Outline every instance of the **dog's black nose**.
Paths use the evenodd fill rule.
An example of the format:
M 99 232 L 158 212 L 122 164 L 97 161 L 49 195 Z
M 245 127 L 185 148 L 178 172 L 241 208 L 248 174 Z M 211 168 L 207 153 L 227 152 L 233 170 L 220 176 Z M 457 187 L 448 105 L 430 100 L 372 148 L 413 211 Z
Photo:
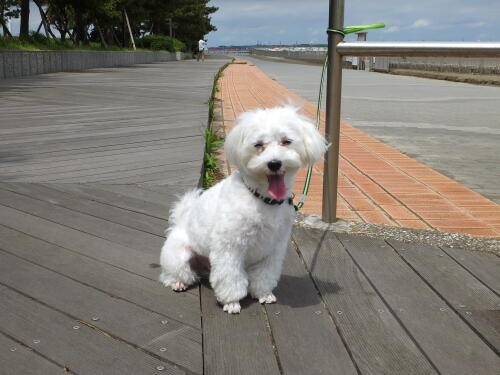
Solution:
M 274 172 L 278 171 L 281 167 L 282 166 L 282 162 L 280 160 L 274 159 L 270 161 L 269 161 L 267 165 L 268 165 L 269 170 L 273 171 Z

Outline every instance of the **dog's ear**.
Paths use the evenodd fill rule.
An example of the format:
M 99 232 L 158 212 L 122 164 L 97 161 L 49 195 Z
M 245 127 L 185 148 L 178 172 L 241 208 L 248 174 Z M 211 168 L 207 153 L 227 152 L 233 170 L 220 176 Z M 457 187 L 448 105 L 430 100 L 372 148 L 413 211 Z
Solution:
M 325 139 L 316 128 L 315 125 L 306 118 L 302 117 L 300 120 L 300 124 L 302 129 L 303 137 L 303 141 L 306 154 L 304 160 L 307 165 L 312 165 L 321 160 L 322 157 L 326 151 L 328 149 L 329 145 Z
M 235 165 L 239 165 L 239 150 L 241 150 L 243 146 L 244 136 L 244 125 L 240 124 L 234 127 L 226 138 L 224 145 L 224 151 L 229 164 Z

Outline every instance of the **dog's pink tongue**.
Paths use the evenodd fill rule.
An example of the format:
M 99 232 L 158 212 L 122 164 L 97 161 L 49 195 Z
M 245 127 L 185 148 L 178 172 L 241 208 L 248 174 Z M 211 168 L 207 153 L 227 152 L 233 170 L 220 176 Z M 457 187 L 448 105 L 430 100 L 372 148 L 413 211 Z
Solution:
M 277 174 L 275 175 L 269 175 L 268 178 L 268 184 L 269 182 L 268 191 L 269 195 L 275 199 L 279 200 L 283 199 L 286 193 L 286 188 L 284 179 L 284 175 L 281 175 Z

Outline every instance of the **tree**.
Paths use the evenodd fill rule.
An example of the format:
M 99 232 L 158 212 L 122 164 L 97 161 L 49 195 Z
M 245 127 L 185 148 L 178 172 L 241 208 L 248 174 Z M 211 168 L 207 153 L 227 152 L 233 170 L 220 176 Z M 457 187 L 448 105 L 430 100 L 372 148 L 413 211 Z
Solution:
M 10 18 L 15 18 L 19 17 L 19 11 L 20 13 L 19 4 L 19 0 L 0 0 L 0 24 L 2 27 L 4 37 L 6 35 L 12 37 L 12 36 L 7 26 L 7 23 Z
M 21 18 L 20 23 L 20 37 L 27 37 L 29 34 L 29 27 L 30 5 L 30 0 L 20 0 L 20 14 Z

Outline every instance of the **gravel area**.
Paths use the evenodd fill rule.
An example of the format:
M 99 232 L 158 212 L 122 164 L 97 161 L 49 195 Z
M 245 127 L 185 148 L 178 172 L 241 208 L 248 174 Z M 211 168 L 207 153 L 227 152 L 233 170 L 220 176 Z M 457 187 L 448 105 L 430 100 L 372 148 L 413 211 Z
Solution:
M 396 227 L 359 222 L 339 220 L 333 224 L 329 224 L 322 221 L 320 215 L 308 215 L 297 213 L 296 224 L 302 227 L 329 230 L 339 233 L 359 234 L 374 238 L 378 238 L 386 240 L 394 240 L 412 243 L 421 243 L 429 245 L 463 249 L 473 251 L 492 253 L 500 256 L 500 240 L 496 238 L 484 237 L 479 238 L 464 234 L 448 233 L 438 231 Z

